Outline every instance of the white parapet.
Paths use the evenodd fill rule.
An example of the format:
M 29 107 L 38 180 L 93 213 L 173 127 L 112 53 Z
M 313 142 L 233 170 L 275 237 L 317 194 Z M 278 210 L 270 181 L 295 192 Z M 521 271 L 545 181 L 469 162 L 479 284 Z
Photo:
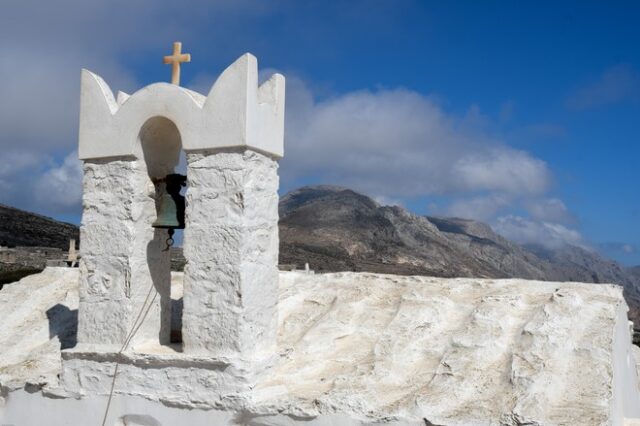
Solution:
M 130 95 L 120 92 L 116 100 L 111 90 L 101 77 L 87 70 L 82 70 L 79 139 L 79 158 L 83 160 L 101 158 L 133 156 L 136 151 L 136 145 L 140 129 L 147 120 L 159 116 L 164 117 L 176 124 L 182 138 L 182 146 L 185 151 L 227 148 L 250 148 L 279 158 L 283 156 L 284 112 L 284 98 L 285 84 L 283 75 L 275 74 L 259 87 L 257 59 L 249 53 L 242 56 L 222 73 L 211 89 L 207 97 L 179 86 L 166 83 L 154 83 Z

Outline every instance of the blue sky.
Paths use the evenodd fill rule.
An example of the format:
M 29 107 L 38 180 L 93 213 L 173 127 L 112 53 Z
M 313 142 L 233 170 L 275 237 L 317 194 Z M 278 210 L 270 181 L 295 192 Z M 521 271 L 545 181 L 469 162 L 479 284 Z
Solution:
M 80 215 L 80 173 L 76 159 L 79 71 L 83 66 L 103 76 L 114 90 L 132 91 L 150 83 L 169 79 L 169 67 L 161 64 L 161 56 L 170 53 L 171 41 L 181 40 L 194 61 L 183 67 L 183 85 L 206 93 L 218 74 L 245 51 L 255 54 L 265 75 L 276 70 L 287 76 L 286 156 L 281 165 L 283 191 L 308 183 L 342 184 L 360 190 L 385 203 L 398 203 L 419 214 L 455 215 L 483 220 L 514 241 L 557 246 L 566 242 L 591 247 L 628 265 L 640 264 L 640 147 L 640 26 L 640 4 L 629 2 L 539 2 L 313 1 L 204 1 L 166 2 L 148 0 L 79 2 L 68 0 L 48 3 L 10 0 L 4 3 L 0 24 L 0 119 L 2 155 L 0 159 L 0 202 L 78 223 Z

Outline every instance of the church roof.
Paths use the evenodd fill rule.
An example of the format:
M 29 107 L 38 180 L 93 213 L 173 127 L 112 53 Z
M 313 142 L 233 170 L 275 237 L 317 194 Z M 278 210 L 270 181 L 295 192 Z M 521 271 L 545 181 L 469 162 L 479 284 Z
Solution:
M 626 308 L 621 288 L 613 285 L 544 282 L 515 279 L 450 279 L 358 273 L 312 274 L 301 272 L 280 272 L 278 360 L 258 382 L 248 399 L 250 411 L 308 417 L 337 414 L 370 421 L 397 419 L 413 421 L 425 419 L 434 424 L 521 424 L 528 421 L 543 424 L 607 424 L 615 402 L 614 387 L 617 352 L 628 350 L 630 342 L 616 338 L 616 330 L 627 331 Z M 66 345 L 72 344 L 77 304 L 78 269 L 52 268 L 5 287 L 0 294 L 0 311 L 5 312 L 0 333 L 0 382 L 3 387 L 18 388 L 26 384 L 55 388 L 60 366 L 60 339 Z

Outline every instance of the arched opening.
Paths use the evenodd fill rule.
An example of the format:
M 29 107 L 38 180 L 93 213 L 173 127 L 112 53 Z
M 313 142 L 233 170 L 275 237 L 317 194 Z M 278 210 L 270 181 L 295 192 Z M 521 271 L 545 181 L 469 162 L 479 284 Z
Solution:
M 147 120 L 140 130 L 139 137 L 141 156 L 144 160 L 148 178 L 146 183 L 147 197 L 143 207 L 145 219 L 143 223 L 149 235 L 146 257 L 152 284 L 156 288 L 159 297 L 160 321 L 158 333 L 160 345 L 181 344 L 181 322 L 182 308 L 176 305 L 182 302 L 174 299 L 172 295 L 171 260 L 172 249 L 177 240 L 181 244 L 181 235 L 175 235 L 176 230 L 184 226 L 184 216 L 185 204 L 183 196 L 186 184 L 186 168 L 181 172 L 179 165 L 181 156 L 184 156 L 179 130 L 171 120 L 158 116 Z
M 142 151 L 149 176 L 153 179 L 163 177 L 174 172 L 179 162 L 182 144 L 180 134 L 175 124 L 167 118 L 158 116 L 151 118 L 145 122 L 140 131 L 140 140 Z

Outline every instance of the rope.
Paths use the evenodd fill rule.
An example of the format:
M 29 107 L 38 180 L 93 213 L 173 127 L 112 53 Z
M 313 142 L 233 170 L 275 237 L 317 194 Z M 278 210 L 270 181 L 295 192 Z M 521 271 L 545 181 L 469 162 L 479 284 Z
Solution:
M 137 332 L 143 323 L 158 293 L 156 291 L 148 306 L 145 307 L 154 288 L 153 282 L 150 287 L 149 291 L 135 320 L 130 331 L 127 336 L 122 346 L 116 356 L 116 363 L 107 404 L 102 422 L 102 426 L 105 426 L 113 395 L 115 386 L 116 379 L 120 362 L 121 355 Z

